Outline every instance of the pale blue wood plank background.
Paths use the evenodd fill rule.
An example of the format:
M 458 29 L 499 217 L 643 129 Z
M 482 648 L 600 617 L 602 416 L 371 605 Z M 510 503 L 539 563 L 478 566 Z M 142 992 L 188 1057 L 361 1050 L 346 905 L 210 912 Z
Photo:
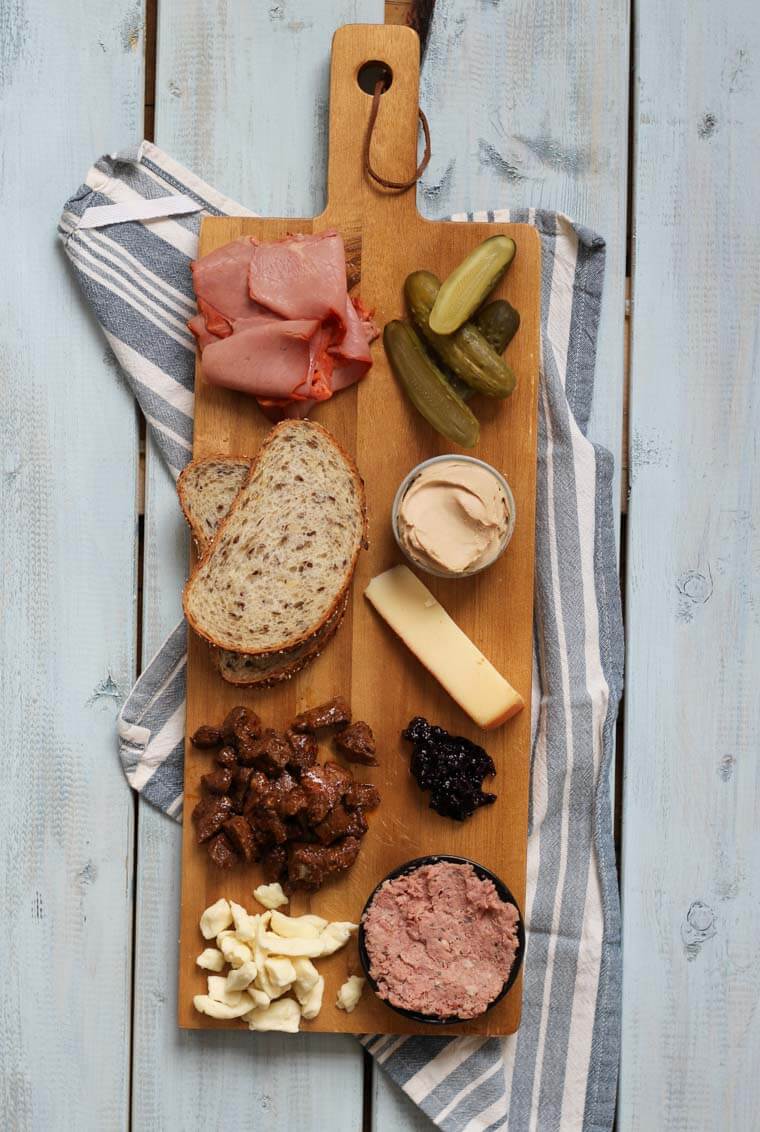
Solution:
M 330 42 L 334 29 L 345 22 L 383 22 L 381 0 L 324 0 L 317 6 L 303 2 L 255 6 L 165 3 L 160 12 L 156 107 L 156 142 L 178 159 L 247 206 L 266 214 L 313 215 L 324 207 L 327 105 Z M 138 847 L 134 1118 L 137 1129 L 220 1127 L 219 1098 L 223 1097 L 224 1129 L 248 1129 L 260 1123 L 275 1132 L 322 1127 L 353 1132 L 362 1125 L 363 1054 L 355 1038 L 204 1033 L 182 1034 L 176 1027 L 177 898 L 180 846 L 179 829 L 147 805 L 139 805 Z M 149 445 L 147 467 L 145 587 L 145 655 L 147 659 L 179 617 L 181 585 L 187 570 L 187 539 L 172 483 L 153 447 Z
M 372 1127 L 378 1132 L 431 1132 L 436 1126 L 406 1094 L 379 1068 L 374 1068 L 373 1073 L 372 1114 Z
M 760 936 L 760 852 L 758 736 L 760 732 L 760 557 L 758 436 L 760 432 L 759 276 L 760 10 L 756 3 L 638 2 L 633 325 L 628 600 L 628 653 L 623 830 L 624 1028 L 620 1106 L 620 1132 L 729 1129 L 744 1132 L 758 1127 L 760 1044 L 758 940 Z
M 132 2 L 29 0 L 0 6 L 0 198 L 3 202 L 2 269 L 0 273 L 0 505 L 3 515 L 1 740 L 0 845 L 2 885 L 0 1019 L 0 1124 L 9 1130 L 126 1128 L 129 1096 L 133 801 L 116 759 L 114 722 L 119 703 L 134 679 L 137 437 L 133 401 L 109 361 L 104 341 L 77 295 L 54 232 L 63 201 L 80 183 L 93 155 L 135 136 L 142 118 L 143 54 L 141 15 Z
M 659 6 L 640 0 L 632 471 L 625 851 L 626 1009 L 620 1128 L 753 1128 L 757 1106 L 758 893 L 757 773 L 752 742 L 758 732 L 756 586 L 760 547 L 753 517 L 757 494 L 757 180 L 749 162 L 758 149 L 757 103 L 760 24 L 755 7 Z M 0 167 L 6 224 L 1 326 L 3 375 L 1 504 L 9 521 L 3 591 L 4 788 L 0 797 L 5 909 L 0 945 L 7 958 L 0 1016 L 3 1115 L 14 1128 L 117 1128 L 126 1125 L 128 1105 L 132 805 L 114 758 L 113 718 L 133 675 L 136 436 L 132 402 L 105 363 L 103 345 L 78 303 L 50 234 L 62 198 L 96 154 L 139 137 L 142 94 L 142 26 L 135 8 L 83 0 L 74 8 L 34 2 L 3 7 L 0 20 L 0 137 L 26 139 Z M 419 203 L 429 215 L 500 204 L 558 206 L 604 233 L 609 245 L 608 282 L 591 436 L 620 453 L 628 10 L 612 0 L 466 7 L 467 23 L 454 21 L 425 97 L 436 154 Z M 328 20 L 383 19 L 380 2 L 236 6 L 162 5 L 157 140 L 221 187 L 263 211 L 314 212 L 322 205 Z M 308 1121 L 357 1129 L 361 1120 L 361 1056 L 352 1041 L 246 1042 L 235 1035 L 183 1036 L 175 1028 L 176 909 L 178 831 L 148 807 L 140 807 L 134 1121 L 139 1128 L 218 1126 L 217 1097 L 224 1095 L 224 1127 L 249 1127 L 258 1114 L 276 1130 Z M 149 446 L 145 624 L 146 658 L 177 616 L 187 549 L 169 480 Z M 430 1126 L 379 1073 L 374 1084 L 375 1126 L 386 1132 Z M 46 333 L 30 335 L 45 308 Z M 99 1051 L 95 1077 L 86 1052 Z

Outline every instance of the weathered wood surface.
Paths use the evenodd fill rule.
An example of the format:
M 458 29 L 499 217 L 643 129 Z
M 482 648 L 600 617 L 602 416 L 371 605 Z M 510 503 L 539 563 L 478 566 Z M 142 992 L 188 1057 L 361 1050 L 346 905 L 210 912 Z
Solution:
M 0 991 L 0 1124 L 7 1129 L 121 1129 L 128 1125 L 134 803 L 116 758 L 115 714 L 134 677 L 137 426 L 131 395 L 118 378 L 103 340 L 78 295 L 54 232 L 65 196 L 77 188 L 94 155 L 136 136 L 141 128 L 143 71 L 141 13 L 130 1 L 81 0 L 75 22 L 64 0 L 0 4 L 0 189 L 4 225 L 0 292 L 0 505 L 4 523 L 0 732 L 3 773 L 0 795 L 0 839 L 2 987 Z
M 620 1132 L 730 1129 L 745 1132 L 758 1127 L 760 1042 L 758 939 L 760 935 L 760 855 L 759 790 L 760 553 L 758 436 L 760 432 L 759 264 L 760 12 L 757 5 L 638 1 L 635 195 L 628 602 L 628 655 L 623 828 L 624 1024 L 620 1110 Z
M 628 992 L 621 1090 L 621 1128 L 752 1127 L 757 1109 L 755 979 L 757 841 L 753 831 L 756 633 L 752 579 L 757 568 L 752 439 L 758 428 L 750 378 L 757 259 L 754 184 L 746 165 L 756 151 L 758 17 L 752 5 L 660 7 L 644 0 L 639 4 L 639 72 L 634 379 L 625 875 Z M 113 715 L 133 673 L 135 431 L 130 397 L 106 372 L 102 343 L 76 297 L 50 234 L 62 197 L 96 154 L 138 137 L 142 86 L 140 7 L 84 0 L 77 8 L 34 0 L 0 9 L 0 135 L 34 140 L 0 168 L 6 223 L 3 339 L 3 503 L 9 523 L 3 594 L 3 733 L 6 773 L 2 801 L 4 906 L 18 911 L 3 924 L 2 1113 L 12 1128 L 121 1127 L 127 1121 L 131 805 L 113 754 Z M 472 5 L 446 29 L 446 50 L 423 97 L 438 144 L 419 204 L 431 216 L 468 206 L 557 204 L 606 234 L 609 249 L 607 292 L 591 435 L 619 451 L 622 298 L 628 12 L 623 2 L 556 0 L 535 19 L 536 5 Z M 322 91 L 329 33 L 324 12 L 297 15 L 294 4 L 218 9 L 162 5 L 161 143 L 252 206 L 308 214 L 321 205 L 325 141 L 309 116 Z M 249 1126 L 252 1103 L 278 1128 L 304 1114 L 291 1109 L 290 1043 L 264 1064 L 268 1089 L 244 1091 L 257 1066 L 234 1046 L 208 1061 L 204 1037 L 181 1049 L 171 999 L 175 926 L 166 915 L 165 891 L 177 877 L 178 831 L 148 807 L 140 807 L 137 1020 L 134 1127 L 215 1125 L 220 1080 L 231 1127 Z M 173 622 L 186 557 L 171 486 L 150 451 L 145 653 Z M 309 1078 L 338 1100 L 326 1114 L 346 1129 L 360 1126 L 360 1057 L 353 1042 L 337 1040 Z M 375 1125 L 384 1130 L 411 1128 L 413 1111 L 379 1073 L 375 1086 Z M 335 22 L 382 19 L 379 2 L 330 4 Z M 316 56 L 307 96 L 281 60 Z M 298 145 L 281 146 L 277 122 L 283 116 Z M 677 709 L 663 704 L 662 687 L 682 690 Z M 704 231 L 722 222 L 728 237 L 705 243 Z M 30 337 L 44 303 L 49 334 Z M 77 373 L 62 399 L 53 379 Z M 87 445 L 72 445 L 87 420 Z M 202 58 L 206 83 L 192 82 Z M 98 1050 L 97 1075 L 86 1055 Z
M 305 1 L 245 7 L 230 3 L 212 10 L 198 0 L 182 4 L 174 2 L 161 5 L 156 103 L 156 143 L 216 186 L 256 211 L 312 215 L 325 204 L 328 67 L 331 35 L 342 23 L 383 20 L 381 0 L 321 0 L 318 13 Z M 220 1127 L 219 1098 L 223 1097 L 224 1127 L 231 1130 L 265 1126 L 275 1132 L 325 1127 L 354 1132 L 362 1125 L 363 1055 L 359 1044 L 349 1037 L 182 1033 L 177 1028 L 178 896 L 181 830 L 147 804 L 139 804 L 135 995 L 134 1129 Z M 187 539 L 173 486 L 154 448 L 149 445 L 145 552 L 145 661 L 181 615 L 180 593 L 187 570 Z M 195 76 L 201 54 L 206 68 L 200 88 Z
M 435 1126 L 428 1116 L 373 1061 L 373 1086 L 371 1098 L 371 1128 L 379 1132 L 432 1132 Z

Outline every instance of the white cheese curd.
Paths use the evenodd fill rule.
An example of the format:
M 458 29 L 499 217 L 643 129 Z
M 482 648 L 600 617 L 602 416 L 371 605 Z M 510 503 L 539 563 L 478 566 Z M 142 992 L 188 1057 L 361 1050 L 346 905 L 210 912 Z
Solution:
M 220 949 L 227 963 L 234 968 L 238 968 L 253 960 L 253 955 L 251 949 L 234 936 L 228 936 L 221 939 Z
M 255 1008 L 260 1008 L 268 1006 L 271 1000 L 269 996 L 264 992 L 253 986 L 249 986 L 245 993 L 249 996 L 253 1003 Z
M 301 995 L 306 995 L 316 983 L 320 976 L 316 968 L 309 958 L 303 957 L 294 957 L 292 961 L 296 974 L 296 980 L 294 985 L 294 989 L 301 1002 Z
M 212 948 L 207 948 L 196 958 L 196 964 L 199 968 L 220 972 L 224 965 L 224 958 L 222 954 L 218 949 Z
M 252 1011 L 247 1017 L 249 1029 L 253 1031 L 263 1032 L 278 1031 L 292 1033 L 299 1032 L 301 1013 L 298 1003 L 289 998 L 284 998 L 271 1004 L 263 1009 Z
M 286 987 L 289 989 L 296 980 L 296 971 L 290 959 L 283 957 L 271 957 L 266 959 L 264 965 L 266 973 L 273 984 L 278 987 Z
M 232 924 L 233 920 L 230 905 L 226 899 L 220 898 L 217 902 L 207 908 L 202 914 L 200 921 L 200 929 L 205 939 L 212 939 Z
M 349 1013 L 353 1011 L 357 1005 L 361 997 L 366 981 L 363 977 L 352 975 L 344 982 L 339 989 L 336 1001 L 336 1007 Z
M 255 988 L 265 993 L 270 1000 L 276 999 L 287 993 L 290 988 L 289 982 L 280 987 L 272 980 L 266 968 L 267 957 L 263 961 L 259 967 L 254 984 Z
M 197 1011 L 215 1019 L 229 1020 L 241 1018 L 251 1010 L 250 998 L 246 995 L 241 995 L 241 1002 L 235 1008 L 216 1001 L 208 995 L 196 995 L 193 999 L 194 1006 Z
M 287 916 L 275 910 L 271 915 L 271 930 L 278 935 L 288 938 L 318 938 L 329 922 L 318 916 L 309 914 L 296 917 Z
M 231 969 L 227 976 L 226 981 L 228 991 L 240 991 L 245 989 L 255 980 L 257 973 L 256 963 L 251 960 L 244 963 L 238 968 Z
M 303 1018 L 309 1020 L 315 1018 L 321 1009 L 322 1005 L 325 983 L 324 978 L 320 975 L 313 987 L 302 997 L 296 987 L 296 996 L 301 1005 L 301 1013 Z
M 315 957 L 323 954 L 323 948 L 322 937 L 309 939 L 299 938 L 287 938 L 279 936 L 271 932 L 265 932 L 260 940 L 261 946 L 269 952 L 290 957 L 297 956 Z
M 254 898 L 264 907 L 268 909 L 276 909 L 289 903 L 289 899 L 285 894 L 279 883 L 274 883 L 267 885 L 262 885 L 256 888 L 253 892 Z
M 334 953 L 346 944 L 353 933 L 358 932 L 358 925 L 350 922 L 333 922 L 328 924 L 319 938 L 322 948 L 320 954 L 326 956 Z
M 259 919 L 259 915 L 251 915 L 240 905 L 230 901 L 231 912 L 233 917 L 234 926 L 239 938 L 244 942 L 253 941 L 256 937 Z
M 230 991 L 227 984 L 227 979 L 219 974 L 208 978 L 208 994 L 214 1001 L 222 1003 L 231 1007 L 235 1007 L 239 1005 L 242 999 L 242 995 L 241 991 Z

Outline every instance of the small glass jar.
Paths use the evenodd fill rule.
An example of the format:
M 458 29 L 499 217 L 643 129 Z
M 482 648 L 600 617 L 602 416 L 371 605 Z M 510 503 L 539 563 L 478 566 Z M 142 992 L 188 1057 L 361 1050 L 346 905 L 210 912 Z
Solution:
M 391 517 L 393 532 L 397 545 L 409 562 L 417 568 L 437 577 L 452 579 L 473 576 L 492 566 L 504 552 L 512 537 L 516 519 L 516 505 L 511 489 L 505 477 L 491 465 L 474 457 L 456 454 L 437 456 L 422 462 L 410 471 L 400 484 L 393 502 Z M 503 535 L 495 552 L 488 560 L 479 563 L 464 571 L 454 571 L 434 566 L 427 562 L 417 559 L 411 551 L 404 545 L 399 533 L 399 513 L 403 499 L 414 482 L 425 469 L 440 463 L 468 463 L 478 465 L 492 475 L 499 485 L 505 499 L 507 511 L 507 524 Z

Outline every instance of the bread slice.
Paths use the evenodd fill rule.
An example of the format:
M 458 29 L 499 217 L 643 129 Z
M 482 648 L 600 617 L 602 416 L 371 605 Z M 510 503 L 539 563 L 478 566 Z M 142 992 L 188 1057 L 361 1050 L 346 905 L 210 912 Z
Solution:
M 281 653 L 254 655 L 214 649 L 216 667 L 220 674 L 228 683 L 239 686 L 253 686 L 266 687 L 289 679 L 318 657 L 340 627 L 348 604 L 347 595 L 335 616 L 307 642 Z
M 250 472 L 253 459 L 248 457 L 229 457 L 220 455 L 194 461 L 185 467 L 177 482 L 177 489 L 183 512 L 191 528 L 199 556 L 203 556 L 211 543 L 219 525 L 226 516 L 237 493 Z M 345 612 L 347 600 L 339 610 L 337 615 L 308 641 L 294 649 L 258 657 L 212 648 L 212 659 L 221 676 L 233 685 L 267 687 L 289 679 L 318 656 L 339 627 Z
M 336 614 L 347 593 L 360 548 L 366 544 L 366 510 L 363 483 L 353 462 L 326 429 L 309 420 L 286 420 L 273 429 L 256 458 L 249 478 L 235 499 L 212 544 L 185 587 L 182 604 L 191 627 L 215 647 L 255 655 L 279 652 L 306 643 Z
M 252 459 L 248 457 L 211 456 L 207 458 L 191 461 L 180 474 L 177 481 L 177 492 L 182 509 L 192 532 L 199 555 L 203 556 L 215 536 L 219 525 L 227 515 L 234 499 L 242 487 L 250 472 Z

